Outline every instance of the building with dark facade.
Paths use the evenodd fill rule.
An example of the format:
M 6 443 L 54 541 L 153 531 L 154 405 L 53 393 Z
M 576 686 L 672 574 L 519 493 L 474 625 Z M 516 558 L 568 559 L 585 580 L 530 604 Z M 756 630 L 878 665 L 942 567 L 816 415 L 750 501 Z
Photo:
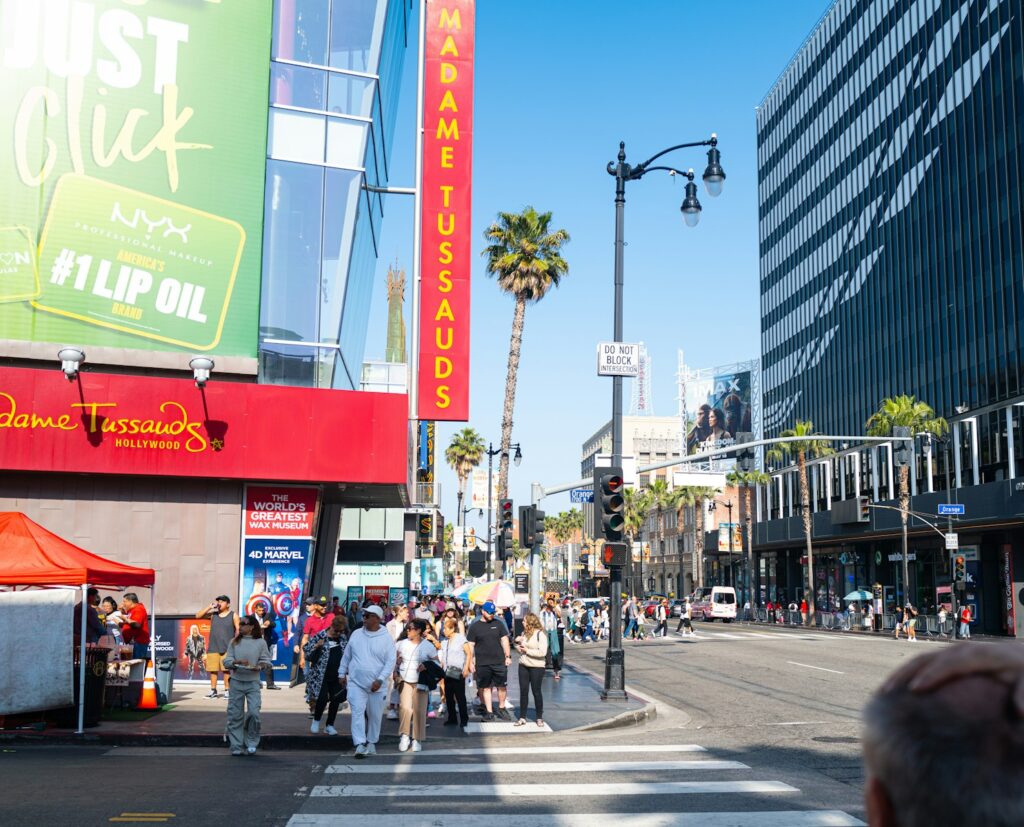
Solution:
M 764 433 L 772 437 L 799 419 L 812 421 L 818 433 L 858 436 L 882 399 L 905 393 L 927 402 L 951 423 L 947 442 L 928 447 L 919 440 L 911 470 L 912 510 L 934 520 L 939 502 L 964 502 L 967 515 L 952 527 L 968 560 L 968 602 L 975 606 L 980 630 L 997 633 L 1021 628 L 1020 580 L 1024 579 L 1024 252 L 1024 129 L 1024 12 L 1017 0 L 835 0 L 757 109 Z M 900 581 L 900 520 L 897 512 L 872 508 L 869 523 L 841 523 L 834 510 L 835 502 L 868 495 L 875 504 L 892 506 L 896 493 L 891 445 L 859 446 L 849 442 L 810 466 L 816 566 L 814 589 L 821 609 L 855 588 L 881 582 L 889 605 L 907 599 L 926 607 L 942 602 L 950 584 L 949 556 L 940 532 L 915 519 L 911 526 L 909 590 Z M 797 596 L 803 590 L 802 531 L 795 469 L 774 469 L 772 483 L 760 492 L 755 537 L 762 599 Z

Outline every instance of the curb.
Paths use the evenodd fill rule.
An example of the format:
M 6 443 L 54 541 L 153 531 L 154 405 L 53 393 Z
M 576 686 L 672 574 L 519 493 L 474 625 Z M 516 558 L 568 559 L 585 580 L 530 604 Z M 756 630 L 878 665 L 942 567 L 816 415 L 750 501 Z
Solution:
M 599 731 L 644 724 L 657 718 L 657 705 L 655 701 L 627 686 L 626 690 L 627 694 L 644 702 L 645 706 L 640 709 L 625 711 L 594 723 L 559 731 L 559 733 L 565 733 Z M 577 673 L 589 676 L 599 686 L 603 685 L 603 680 L 594 672 L 563 660 L 563 669 L 568 668 Z
M 223 736 L 206 733 L 183 733 L 149 734 L 119 732 L 76 735 L 72 732 L 55 732 L 51 734 L 0 734 L 0 743 L 10 743 L 42 745 L 124 747 L 163 747 L 228 748 Z M 266 735 L 260 739 L 260 750 L 275 751 L 292 750 L 325 751 L 337 752 L 350 750 L 355 747 L 349 734 L 336 736 Z M 380 742 L 387 745 L 399 743 L 397 738 L 382 737 Z
M 794 626 L 786 624 L 773 624 L 738 620 L 733 622 L 738 626 L 745 628 L 768 630 L 787 633 L 806 633 L 811 632 L 822 635 L 829 636 L 871 639 L 882 639 L 894 637 L 892 630 L 879 632 L 873 631 L 838 631 L 815 626 Z M 961 639 L 945 638 L 928 635 L 917 638 L 922 642 L 930 642 L 951 644 L 964 641 Z M 996 636 L 976 635 L 971 638 L 999 640 Z

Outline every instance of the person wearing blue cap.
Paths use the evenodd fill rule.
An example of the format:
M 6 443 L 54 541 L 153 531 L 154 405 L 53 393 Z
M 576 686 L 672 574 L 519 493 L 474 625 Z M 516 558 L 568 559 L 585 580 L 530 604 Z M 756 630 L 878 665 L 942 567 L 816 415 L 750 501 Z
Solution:
M 496 617 L 497 608 L 494 602 L 488 601 L 481 606 L 481 618 L 470 626 L 467 633 L 467 639 L 472 651 L 472 659 L 475 666 L 475 678 L 485 710 L 484 721 L 493 721 L 495 716 L 492 706 L 491 688 L 496 687 L 498 691 L 499 708 L 496 715 L 504 720 L 511 720 L 505 708 L 507 693 L 507 673 L 511 660 L 511 653 L 508 628 L 502 619 Z

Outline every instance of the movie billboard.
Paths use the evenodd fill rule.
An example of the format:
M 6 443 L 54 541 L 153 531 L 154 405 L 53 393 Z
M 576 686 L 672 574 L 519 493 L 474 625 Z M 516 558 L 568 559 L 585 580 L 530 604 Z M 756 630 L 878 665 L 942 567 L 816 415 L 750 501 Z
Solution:
M 216 353 L 255 358 L 259 307 L 272 2 L 268 0 L 224 0 L 220 2 L 97 0 L 70 3 L 35 0 L 2 0 L 0 14 L 0 193 L 0 329 L 4 340 L 82 345 L 108 348 L 103 361 L 138 365 L 138 350 Z
M 732 445 L 739 439 L 739 434 L 750 433 L 754 439 L 760 430 L 756 392 L 756 365 L 748 364 L 687 372 L 683 397 L 685 401 L 685 453 L 691 454 Z

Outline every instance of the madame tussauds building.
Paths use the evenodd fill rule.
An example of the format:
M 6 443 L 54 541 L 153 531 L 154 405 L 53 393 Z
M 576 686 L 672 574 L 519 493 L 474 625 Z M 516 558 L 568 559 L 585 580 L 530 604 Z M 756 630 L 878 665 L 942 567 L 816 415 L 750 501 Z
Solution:
M 156 570 L 160 616 L 190 617 L 223 592 L 242 610 L 260 593 L 284 623 L 308 589 L 329 590 L 343 508 L 399 508 L 409 505 L 410 432 L 407 396 L 358 390 L 367 334 L 399 84 L 410 35 L 410 0 L 223 0 L 219 2 L 80 0 L 43 4 L 32 0 L 4 0 L 0 8 L 0 327 L 0 510 L 20 511 L 67 540 L 104 556 Z

